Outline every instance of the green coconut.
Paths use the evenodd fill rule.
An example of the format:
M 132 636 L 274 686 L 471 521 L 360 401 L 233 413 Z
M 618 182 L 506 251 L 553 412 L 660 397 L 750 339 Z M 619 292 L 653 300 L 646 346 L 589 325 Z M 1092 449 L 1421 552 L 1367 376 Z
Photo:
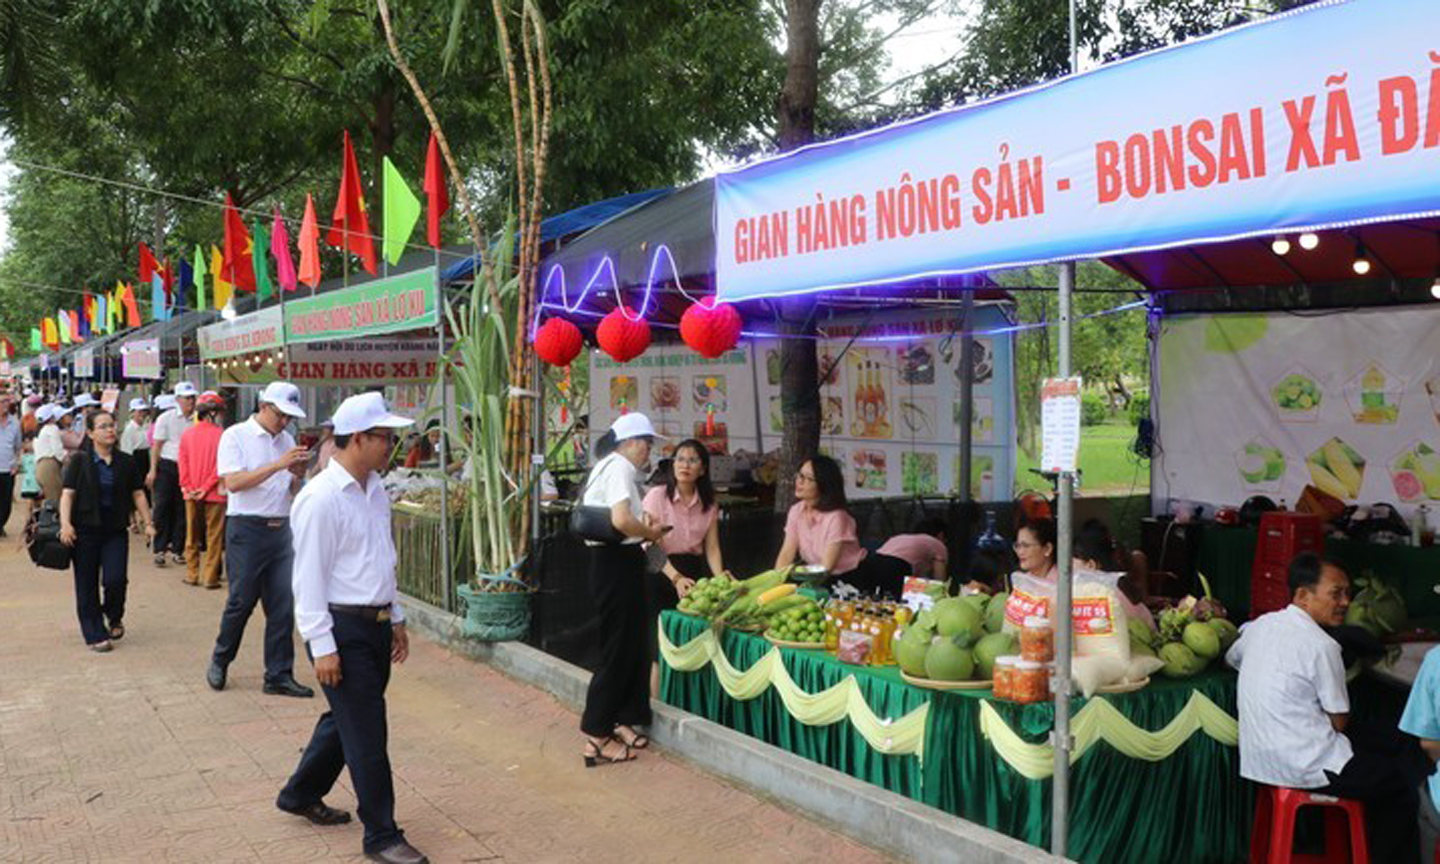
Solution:
M 998 657 L 1015 653 L 1017 643 L 1013 634 L 1003 633 L 991 633 L 981 638 L 973 650 L 978 670 L 979 679 L 989 679 L 993 677 L 994 660 Z
M 963 595 L 959 599 L 975 607 L 977 611 L 983 616 L 986 610 L 989 599 L 988 595 L 980 593 Z
M 1222 652 L 1227 650 L 1239 638 L 1239 631 L 1235 624 L 1225 618 L 1213 618 L 1206 622 L 1216 633 L 1220 640 Z
M 1220 637 L 1217 631 L 1206 623 L 1200 622 L 1193 622 L 1186 626 L 1182 635 L 1184 645 L 1201 658 L 1208 660 L 1218 657 L 1222 650 Z
M 921 631 L 912 627 L 905 630 L 901 637 L 895 644 L 895 658 L 902 670 L 911 676 L 926 677 L 926 657 L 931 647 L 930 638 Z
M 952 681 L 968 680 L 975 670 L 975 659 L 972 651 L 957 644 L 953 639 L 937 638 L 930 647 L 924 659 L 925 677 L 935 680 Z
M 1174 678 L 1188 678 L 1203 670 L 1205 662 L 1183 643 L 1177 642 L 1171 642 L 1162 646 L 1157 655 L 1165 664 L 1161 671 L 1167 676 Z
M 1005 618 L 1005 609 L 1008 602 L 1008 592 L 1000 592 L 992 596 L 986 607 L 984 619 L 984 628 L 987 632 L 996 633 L 1002 630 Z
M 1152 647 L 1156 639 L 1156 633 L 1146 622 L 1138 618 L 1128 618 L 1127 625 L 1131 642 L 1140 642 Z
M 1144 656 L 1155 657 L 1156 653 L 1153 647 L 1146 641 L 1142 641 L 1132 638 L 1130 641 L 1130 648 L 1132 657 L 1139 656 Z

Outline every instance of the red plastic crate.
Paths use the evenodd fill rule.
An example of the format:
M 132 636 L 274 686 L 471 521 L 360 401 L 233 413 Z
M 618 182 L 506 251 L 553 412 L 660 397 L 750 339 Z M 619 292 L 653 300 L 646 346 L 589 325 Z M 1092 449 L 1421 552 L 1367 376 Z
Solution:
M 1252 571 L 1250 617 L 1254 617 L 1284 608 L 1291 601 L 1288 585 L 1288 566 L 1295 556 L 1304 552 L 1323 553 L 1323 523 L 1317 515 L 1287 511 L 1275 511 L 1262 514 Z

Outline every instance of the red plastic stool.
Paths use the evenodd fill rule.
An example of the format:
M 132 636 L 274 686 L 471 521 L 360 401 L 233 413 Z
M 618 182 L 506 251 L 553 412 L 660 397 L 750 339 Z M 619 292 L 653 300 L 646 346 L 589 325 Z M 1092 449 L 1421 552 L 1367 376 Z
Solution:
M 1257 795 L 1255 820 L 1252 831 L 1250 858 L 1252 864 L 1317 864 L 1365 864 L 1369 862 L 1364 829 L 1364 811 L 1361 802 L 1302 790 L 1280 787 L 1260 786 Z M 1325 854 L 1320 856 L 1292 854 L 1294 831 L 1297 811 L 1306 806 L 1326 807 L 1324 836 Z

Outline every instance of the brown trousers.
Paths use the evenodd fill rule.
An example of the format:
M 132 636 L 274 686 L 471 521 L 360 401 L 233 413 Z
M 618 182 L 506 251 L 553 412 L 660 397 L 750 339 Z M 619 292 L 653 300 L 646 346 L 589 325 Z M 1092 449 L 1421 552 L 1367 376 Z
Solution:
M 61 464 L 58 460 L 51 458 L 44 458 L 36 461 L 36 480 L 41 487 L 44 500 L 53 501 L 58 510 L 62 489 L 62 475 Z
M 214 587 L 220 584 L 223 557 L 226 504 L 222 502 L 212 502 L 185 500 L 187 533 L 185 551 L 188 583 Z M 200 548 L 203 538 L 204 547 L 203 560 Z

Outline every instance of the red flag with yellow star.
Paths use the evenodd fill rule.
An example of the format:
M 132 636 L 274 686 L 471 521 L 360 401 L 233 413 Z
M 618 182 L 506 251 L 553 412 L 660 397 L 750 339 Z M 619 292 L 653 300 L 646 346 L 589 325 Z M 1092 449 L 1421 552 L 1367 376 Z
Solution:
M 329 232 L 325 239 L 329 245 L 349 251 L 359 256 L 365 269 L 372 274 L 377 273 L 377 261 L 355 155 L 349 134 L 347 129 L 344 134 L 341 182 Z
M 255 292 L 256 287 L 253 263 L 253 241 L 229 193 L 227 191 L 224 215 L 224 240 L 222 277 L 240 290 Z

